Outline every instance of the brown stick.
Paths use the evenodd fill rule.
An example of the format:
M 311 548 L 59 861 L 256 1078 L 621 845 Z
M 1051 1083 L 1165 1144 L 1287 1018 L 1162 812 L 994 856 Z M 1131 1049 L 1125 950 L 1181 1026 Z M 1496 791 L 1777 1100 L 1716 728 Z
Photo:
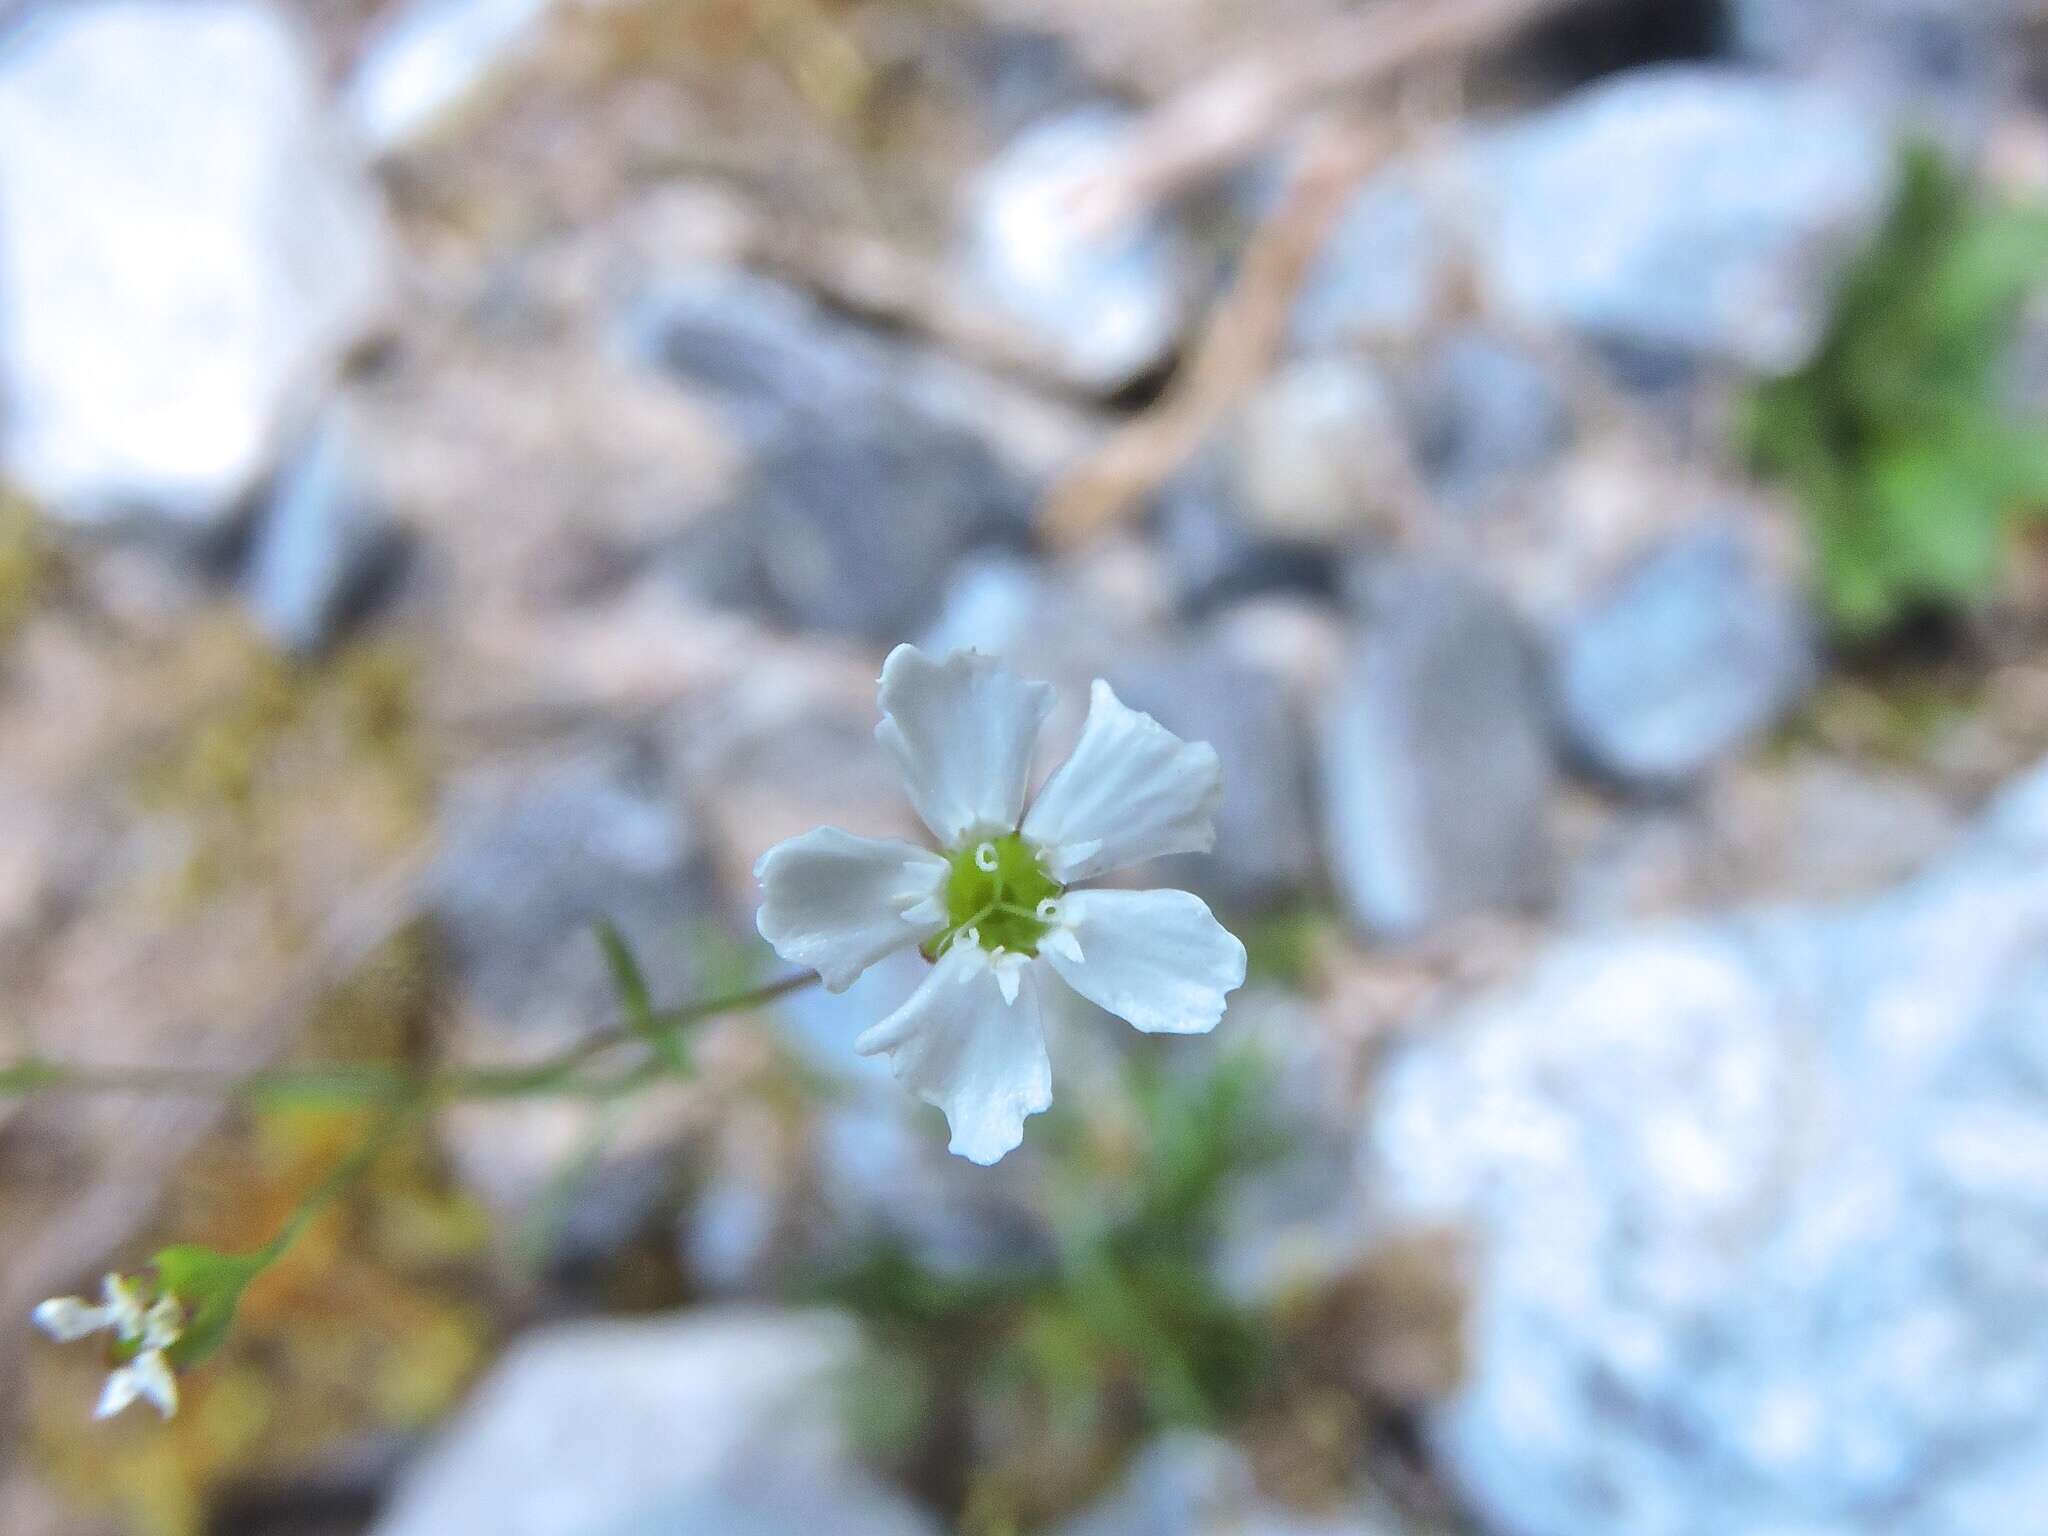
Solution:
M 1076 211 L 1087 227 L 1106 230 L 1137 217 L 1186 188 L 1225 171 L 1267 145 L 1320 100 L 1339 91 L 1368 91 L 1411 69 L 1477 51 L 1549 15 L 1563 11 L 1579 0 L 1386 0 L 1362 13 L 1349 15 L 1193 83 L 1155 107 L 1132 130 L 1127 143 L 1110 165 L 1094 171 L 1076 189 Z
M 1263 225 L 1248 251 L 1237 282 L 1215 311 L 1200 341 L 1159 402 L 1118 431 L 1052 489 L 1042 511 L 1042 526 L 1051 541 L 1071 545 L 1112 521 L 1186 461 L 1250 385 L 1266 372 L 1281 345 L 1298 287 L 1353 185 L 1391 152 L 1392 134 L 1351 124 L 1326 124 L 1303 150 L 1300 167 L 1274 216 Z

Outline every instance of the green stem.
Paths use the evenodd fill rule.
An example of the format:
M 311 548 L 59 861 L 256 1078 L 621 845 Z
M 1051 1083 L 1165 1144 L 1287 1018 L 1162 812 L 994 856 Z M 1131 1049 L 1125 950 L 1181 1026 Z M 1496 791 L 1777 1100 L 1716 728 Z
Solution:
M 272 1266 L 327 1207 L 368 1174 L 386 1150 L 427 1110 L 427 1102 L 409 1098 L 388 1105 L 352 1153 L 333 1168 L 288 1217 L 270 1242 L 253 1255 L 259 1270 Z
M 239 1102 L 432 1105 L 438 1103 L 548 1095 L 610 1098 L 645 1081 L 637 1072 L 598 1080 L 580 1076 L 581 1070 L 624 1045 L 656 1047 L 709 1018 L 758 1008 L 818 982 L 816 973 L 802 973 L 753 989 L 689 1003 L 652 1015 L 646 1035 L 616 1026 L 531 1064 L 453 1068 L 415 1068 L 393 1063 L 340 1063 L 262 1068 L 238 1074 L 195 1068 L 68 1063 L 32 1058 L 0 1067 L 0 1099 L 83 1094 L 134 1094 L 161 1097 L 223 1098 Z

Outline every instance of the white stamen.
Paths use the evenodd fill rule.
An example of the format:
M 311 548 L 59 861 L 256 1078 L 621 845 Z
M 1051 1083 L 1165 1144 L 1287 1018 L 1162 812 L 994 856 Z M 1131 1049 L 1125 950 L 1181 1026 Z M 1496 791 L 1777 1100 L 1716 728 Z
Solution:
M 1060 909 L 1058 902 L 1052 898 L 1046 898 L 1039 902 L 1035 910 L 1036 917 L 1042 922 L 1050 923 L 1059 921 Z
M 992 842 L 984 841 L 976 848 L 974 858 L 976 867 L 986 873 L 992 873 L 997 870 L 999 861 L 996 847 Z

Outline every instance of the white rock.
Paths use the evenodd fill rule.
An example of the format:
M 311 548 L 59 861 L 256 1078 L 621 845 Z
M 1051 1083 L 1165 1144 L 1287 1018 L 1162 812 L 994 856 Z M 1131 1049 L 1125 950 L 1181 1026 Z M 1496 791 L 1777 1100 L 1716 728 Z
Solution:
M 1425 1222 L 1465 1222 L 1477 1231 L 1471 1379 L 1433 1425 L 1443 1460 L 1490 1531 L 1524 1536 L 1972 1536 L 2035 1527 L 2048 1486 L 2048 875 L 2042 856 L 2048 767 L 2009 794 L 1947 860 L 1874 902 L 1616 934 L 1563 946 L 1520 987 L 1429 1034 L 1391 1067 L 1366 1161 L 1395 1211 Z
M 315 72 L 296 32 L 271 8 L 245 0 L 94 0 L 32 10 L 0 46 L 0 465 L 55 516 L 84 523 L 138 514 L 197 529 L 223 521 L 308 420 L 338 363 L 374 317 L 383 289 L 385 249 L 380 210 L 365 175 L 327 135 Z
M 856 1364 L 857 1335 L 843 1320 L 826 1315 L 714 1310 L 643 1321 L 582 1323 L 556 1327 L 527 1338 L 491 1373 L 434 1448 L 405 1474 L 373 1536 L 609 1536 L 646 1531 L 720 1533 L 793 1529 L 767 1520 L 759 1511 L 818 1488 L 847 1490 L 845 1506 L 869 1517 L 829 1528 L 847 1532 L 929 1533 L 931 1527 L 859 1473 L 847 1446 L 837 1382 Z M 723 1527 L 709 1515 L 720 1503 L 731 1513 Z
M 1179 228 L 1165 218 L 1150 218 L 1099 234 L 1083 229 L 1072 204 L 1089 171 L 1120 147 L 1125 115 L 1108 105 L 1094 105 L 1042 120 L 1016 137 L 969 189 L 965 258 L 970 280 L 983 297 L 1051 354 L 1051 359 L 1076 385 L 1111 392 L 1165 361 L 1176 344 L 1191 300 L 1191 261 Z

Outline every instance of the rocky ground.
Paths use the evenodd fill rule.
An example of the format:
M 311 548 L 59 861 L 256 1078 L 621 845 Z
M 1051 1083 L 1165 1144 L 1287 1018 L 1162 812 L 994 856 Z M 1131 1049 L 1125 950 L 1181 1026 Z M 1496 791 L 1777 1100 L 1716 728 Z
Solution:
M 750 868 L 766 846 L 810 825 L 912 831 L 873 727 L 873 677 L 893 642 L 982 646 L 1060 685 L 1069 740 L 1091 677 L 1222 756 L 1217 854 L 1173 870 L 1248 937 L 1255 979 L 1215 1038 L 1154 1058 L 1087 1020 L 1057 1057 L 1063 1120 L 995 1171 L 968 1167 L 850 1041 L 916 982 L 916 961 L 706 1032 L 694 1078 L 624 1103 L 466 1106 L 389 1162 L 266 1286 L 175 1422 L 85 1423 L 95 1366 L 1 1329 L 0 1528 L 27 1536 L 502 1536 L 1059 1531 L 1564 1536 L 1956 1536 L 2027 1529 L 2043 1492 L 2039 1323 L 2048 1259 L 2048 549 L 2021 541 L 1987 605 L 1875 648 L 1829 642 L 1800 508 L 1734 447 L 1744 391 L 1813 354 L 1844 266 L 1885 219 L 1901 133 L 1931 132 L 2013 196 L 2048 186 L 2040 19 L 2018 3 L 1394 4 L 1205 1 L 876 0 L 26 0 L 0 24 L 0 1048 L 118 1063 L 532 1058 L 607 1023 L 615 1008 L 590 923 L 615 921 L 668 999 L 761 975 Z M 357 1115 L 145 1098 L 0 1105 L 0 1317 L 178 1237 L 250 1247 L 352 1141 Z M 1286 1154 L 1227 1184 L 1190 1264 L 1218 1303 L 1188 1361 L 1252 1316 L 1282 1341 L 1245 1397 L 1137 1341 L 1063 1418 L 984 1358 L 999 1330 L 1041 1374 L 1073 1356 L 1066 1295 L 952 1310 L 845 1277 L 884 1250 L 927 1284 L 1039 1268 L 1072 1237 L 1076 1185 L 1135 1225 L 1199 1079 L 1251 1043 Z

